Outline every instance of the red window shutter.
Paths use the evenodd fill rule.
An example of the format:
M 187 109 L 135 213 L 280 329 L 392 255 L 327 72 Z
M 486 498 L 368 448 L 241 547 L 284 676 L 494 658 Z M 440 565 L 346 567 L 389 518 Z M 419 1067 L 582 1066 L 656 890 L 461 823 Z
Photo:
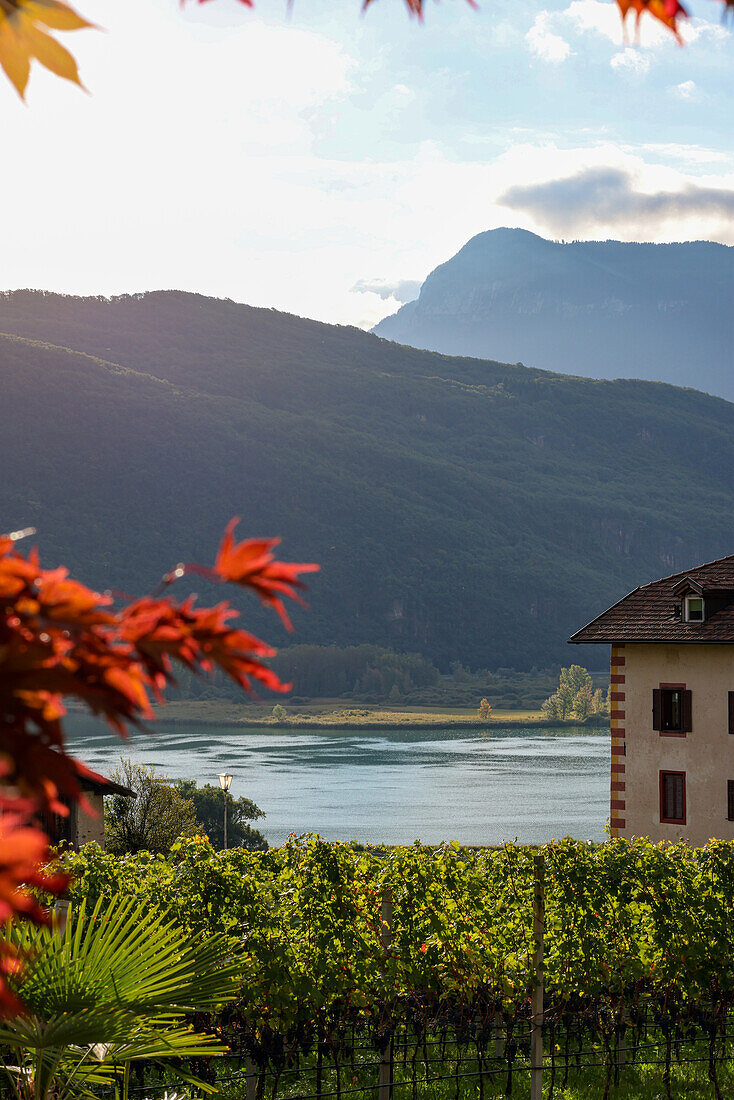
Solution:
M 728 729 L 730 734 L 734 734 L 734 691 L 730 691 L 728 694 Z
M 692 692 L 689 690 L 683 690 L 681 693 L 681 732 L 691 732 L 692 728 Z
M 653 689 L 653 729 L 659 731 L 662 729 L 662 693 L 660 689 Z

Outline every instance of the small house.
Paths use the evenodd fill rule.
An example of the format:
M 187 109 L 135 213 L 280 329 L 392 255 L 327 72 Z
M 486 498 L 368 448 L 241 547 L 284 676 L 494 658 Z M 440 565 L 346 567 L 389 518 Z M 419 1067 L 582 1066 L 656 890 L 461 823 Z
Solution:
M 88 843 L 94 842 L 104 849 L 104 796 L 117 795 L 136 798 L 135 792 L 95 772 L 78 762 L 74 761 L 76 771 L 83 792 L 95 815 L 90 815 L 76 803 L 70 804 L 68 816 L 50 813 L 43 815 L 41 823 L 54 846 L 63 842 L 79 848 Z M 61 802 L 67 803 L 62 797 Z
M 698 847 L 711 838 L 734 840 L 734 555 L 638 587 L 572 636 L 570 643 L 611 645 L 611 754 L 610 823 L 612 837 L 646 836 L 657 841 L 685 838 Z

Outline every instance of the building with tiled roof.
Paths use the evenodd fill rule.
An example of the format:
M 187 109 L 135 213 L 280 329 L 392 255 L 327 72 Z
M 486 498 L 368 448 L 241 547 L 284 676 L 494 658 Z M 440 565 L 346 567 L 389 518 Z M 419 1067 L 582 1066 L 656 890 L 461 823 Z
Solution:
M 69 813 L 65 815 L 50 813 L 43 815 L 42 824 L 50 838 L 52 845 L 66 844 L 79 848 L 88 843 L 95 842 L 103 849 L 105 845 L 104 822 L 104 797 L 114 795 L 136 798 L 135 792 L 92 770 L 80 762 L 72 761 L 90 813 L 76 802 L 69 803 L 62 798 L 69 808 Z
M 656 840 L 686 838 L 698 845 L 712 837 L 734 839 L 734 648 L 734 554 L 636 588 L 573 635 L 569 642 L 611 644 L 611 785 L 610 822 L 612 836 L 648 836 Z

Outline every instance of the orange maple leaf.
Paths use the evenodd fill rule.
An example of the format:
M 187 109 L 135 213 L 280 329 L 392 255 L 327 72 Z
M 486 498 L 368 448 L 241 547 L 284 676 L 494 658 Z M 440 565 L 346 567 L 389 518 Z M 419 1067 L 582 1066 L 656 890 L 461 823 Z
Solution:
M 688 18 L 689 12 L 676 0 L 616 0 L 622 17 L 623 27 L 626 27 L 626 19 L 630 10 L 634 10 L 636 14 L 635 22 L 636 34 L 636 39 L 639 40 L 639 30 L 640 20 L 643 12 L 647 12 L 666 26 L 674 35 L 680 46 L 684 43 L 678 28 L 678 21 L 682 18 Z
M 232 534 L 240 518 L 234 517 L 228 525 L 220 546 L 213 572 L 220 578 L 253 589 L 263 603 L 274 608 L 288 630 L 293 629 L 282 600 L 284 595 L 304 606 L 304 602 L 296 590 L 306 588 L 297 574 L 318 571 L 321 567 L 315 563 L 286 563 L 275 560 L 273 550 L 280 543 L 281 539 L 251 539 L 236 543 Z
M 47 30 L 68 31 L 92 27 L 92 25 L 61 0 L 0 0 L 0 64 L 22 99 L 29 79 L 31 61 L 35 59 L 52 72 L 82 87 L 76 61 L 66 48 L 49 34 Z

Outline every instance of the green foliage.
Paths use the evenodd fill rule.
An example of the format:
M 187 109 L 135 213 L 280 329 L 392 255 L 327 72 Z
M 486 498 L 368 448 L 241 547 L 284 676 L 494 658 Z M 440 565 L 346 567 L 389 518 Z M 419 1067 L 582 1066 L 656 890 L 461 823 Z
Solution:
M 572 719 L 584 723 L 593 715 L 602 715 L 605 711 L 604 695 L 601 689 L 594 690 L 592 678 L 587 669 L 576 664 L 569 667 L 561 669 L 558 689 L 543 704 L 542 709 L 544 716 L 550 720 L 563 720 Z
M 144 853 L 119 860 L 91 845 L 64 858 L 75 877 L 71 895 L 94 901 L 136 888 L 142 906 L 174 918 L 180 927 L 194 933 L 216 929 L 243 943 L 244 957 L 240 1010 L 254 1030 L 266 1025 L 284 1033 L 323 1012 L 359 1013 L 372 1004 L 402 1020 L 403 999 L 420 995 L 429 1004 L 491 1005 L 506 1013 L 521 1014 L 532 980 L 532 849 L 512 845 L 496 850 L 461 850 L 457 845 L 364 850 L 311 838 L 296 839 L 266 853 L 216 852 L 201 839 L 181 839 L 166 859 Z M 679 1007 L 704 1001 L 711 993 L 734 1000 L 734 927 L 730 918 L 734 887 L 734 843 L 712 842 L 704 848 L 616 840 L 600 845 L 564 840 L 546 845 L 546 992 L 552 1004 L 615 1004 L 650 996 Z M 393 907 L 392 950 L 385 959 L 380 940 L 380 908 L 389 891 Z
M 734 543 L 734 405 L 689 389 L 627 380 L 600 382 L 474 359 L 447 357 L 405 347 L 359 331 L 184 293 L 156 293 L 105 300 L 16 292 L 0 298 L 4 396 L 0 406 L 0 467 L 15 474 L 0 480 L 0 506 L 11 527 L 36 524 L 43 560 L 62 563 L 98 590 L 148 591 L 170 565 L 170 546 L 179 547 L 182 560 L 198 560 L 208 551 L 201 532 L 218 532 L 234 512 L 247 516 L 248 530 L 280 533 L 292 558 L 321 561 L 324 572 L 309 582 L 311 610 L 294 615 L 299 642 L 344 648 L 364 644 L 422 655 L 445 674 L 452 659 L 471 669 L 550 667 L 567 661 L 566 637 L 638 583 L 730 552 Z M 385 699 L 393 686 L 381 675 L 363 686 Z M 255 606 L 247 622 L 257 634 L 268 621 Z M 485 694 L 499 707 L 487 684 L 469 694 L 468 706 Z M 600 652 L 590 648 L 574 658 L 589 667 Z M 191 679 L 184 688 L 198 694 L 211 688 Z M 185 471 L 185 499 L 172 492 Z M 334 694 L 353 691 L 354 680 Z
M 240 995 L 235 1009 L 222 1018 L 222 1036 L 235 1047 L 249 1050 L 260 1068 L 275 1075 L 323 1057 L 323 1062 L 355 1067 L 346 1038 L 351 1034 L 374 1068 L 375 1054 L 393 1034 L 418 1056 L 426 1039 L 455 1043 L 465 1059 L 490 1058 L 494 1024 L 499 1019 L 509 1089 L 515 1060 L 526 1066 L 534 945 L 532 915 L 534 850 L 513 845 L 498 849 L 462 849 L 457 845 L 369 849 L 302 836 L 266 853 L 215 852 L 203 838 L 180 839 L 166 858 L 143 853 L 119 859 L 91 845 L 63 859 L 75 876 L 71 893 L 89 903 L 136 889 L 143 910 L 166 915 L 191 938 L 218 929 L 242 955 Z M 620 840 L 595 845 L 567 839 L 545 845 L 545 1055 L 559 1063 L 579 1046 L 604 1070 L 603 1091 L 608 1093 L 619 1037 L 627 1028 L 627 1050 L 668 1065 L 682 1037 L 703 1057 L 708 1044 L 710 1076 L 727 1050 L 727 1016 L 734 1007 L 734 842 L 710 842 L 705 848 Z M 306 1090 L 290 1077 L 283 1095 L 302 1095 Z
M 192 835 L 198 830 L 194 802 L 179 789 L 171 784 L 164 775 L 155 772 L 153 768 L 138 764 L 128 758 L 121 758 L 120 765 L 113 770 L 110 777 L 116 782 L 134 791 L 136 795 L 135 799 L 121 795 L 112 795 L 105 807 L 105 843 L 110 852 L 117 854 L 144 851 L 167 854 L 176 839 L 183 835 Z
M 416 654 L 401 654 L 392 650 L 372 645 L 349 646 L 345 647 L 297 645 L 281 650 L 272 665 L 284 681 L 293 683 L 297 696 L 330 698 L 342 696 L 376 702 L 392 698 L 395 702 L 418 691 L 434 686 L 439 681 L 439 671 L 432 663 Z
M 221 787 L 208 784 L 199 787 L 194 780 L 177 779 L 174 786 L 184 800 L 193 805 L 196 817 L 197 831 L 206 833 L 215 851 L 224 847 L 223 823 L 225 800 L 225 792 Z M 262 833 L 248 825 L 250 821 L 265 817 L 265 813 L 251 800 L 245 797 L 235 798 L 228 794 L 226 801 L 228 830 L 227 842 L 229 847 L 242 847 L 248 850 L 265 850 L 269 846 Z
M 48 928 L 13 923 L 6 934 L 29 961 L 17 985 L 28 1013 L 0 1024 L 0 1044 L 8 1048 L 21 1073 L 3 1064 L 9 1085 L 20 1100 L 80 1100 L 97 1096 L 94 1086 L 121 1083 L 126 1098 L 130 1061 L 155 1061 L 214 1054 L 224 1049 L 213 1037 L 194 1033 L 185 1023 L 185 1015 L 195 1009 L 212 1009 L 233 998 L 239 982 L 239 963 L 221 935 L 192 940 L 182 928 L 140 900 L 113 894 L 92 904 L 82 900 L 71 909 L 64 926 L 57 922 Z M 178 1070 L 184 1080 L 193 1080 L 190 1074 Z
M 452 662 L 449 672 L 443 674 L 427 659 L 414 654 L 401 654 L 391 650 L 368 645 L 348 647 L 298 645 L 281 650 L 273 663 L 282 678 L 293 683 L 293 703 L 309 698 L 343 698 L 373 703 L 392 702 L 408 705 L 475 706 L 477 697 L 489 697 L 495 709 L 538 709 L 558 683 L 558 669 L 532 669 L 524 672 L 505 667 L 470 670 L 460 662 Z M 608 669 L 593 674 L 594 686 L 608 683 Z M 400 695 L 399 699 L 394 695 L 396 687 Z
M 281 704 L 276 704 L 273 708 L 272 713 L 272 717 L 277 721 L 284 721 L 287 717 L 287 712 L 285 707 Z

